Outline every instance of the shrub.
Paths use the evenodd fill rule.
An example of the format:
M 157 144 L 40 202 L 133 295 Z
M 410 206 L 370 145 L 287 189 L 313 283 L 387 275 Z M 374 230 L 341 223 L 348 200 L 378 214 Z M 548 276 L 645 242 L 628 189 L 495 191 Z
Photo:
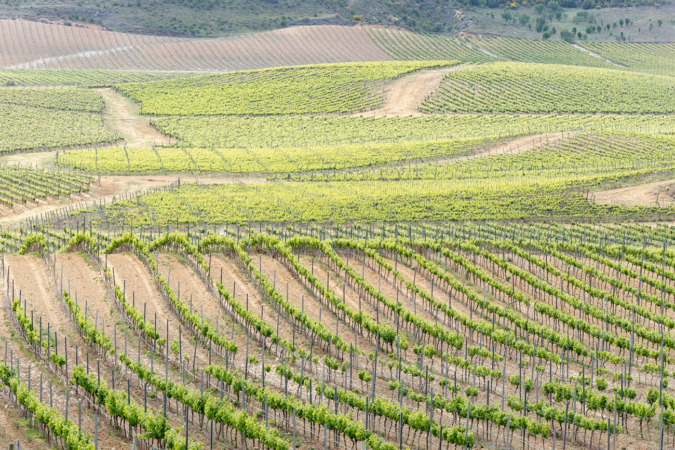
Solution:
M 596 385 L 598 390 L 600 391 L 604 391 L 606 388 L 608 384 L 608 382 L 603 378 L 598 377 L 596 380 Z

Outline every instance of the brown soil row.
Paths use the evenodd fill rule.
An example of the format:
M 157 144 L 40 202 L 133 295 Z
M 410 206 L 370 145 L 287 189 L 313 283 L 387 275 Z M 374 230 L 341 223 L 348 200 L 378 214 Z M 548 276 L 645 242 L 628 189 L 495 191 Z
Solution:
M 160 37 L 119 33 L 93 29 L 17 20 L 0 20 L 0 66 L 6 68 L 70 69 L 142 71 L 187 71 L 204 72 L 241 70 L 304 64 L 311 64 L 359 61 L 385 61 L 393 59 L 375 44 L 363 28 L 338 26 L 301 26 L 230 38 L 202 39 Z

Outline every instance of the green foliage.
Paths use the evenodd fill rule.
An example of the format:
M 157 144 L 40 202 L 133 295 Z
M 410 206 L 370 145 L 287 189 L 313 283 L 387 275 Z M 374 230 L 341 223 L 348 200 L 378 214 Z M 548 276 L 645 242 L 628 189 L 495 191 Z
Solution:
M 397 143 L 357 144 L 340 145 L 338 152 L 335 146 L 326 145 L 280 148 L 263 147 L 259 148 L 227 148 L 221 149 L 189 148 L 107 148 L 95 151 L 74 151 L 62 153 L 58 159 L 60 165 L 96 172 L 132 173 L 155 172 L 193 172 L 258 173 L 290 173 L 372 166 L 415 159 L 449 157 L 457 157 L 473 153 L 484 140 L 480 138 L 469 138 L 450 140 L 434 140 L 419 142 L 412 142 L 404 146 Z
M 142 114 L 181 115 L 248 114 L 265 115 L 363 111 L 380 105 L 383 101 L 382 88 L 385 83 L 402 75 L 424 68 L 433 68 L 453 65 L 457 62 L 439 61 L 423 62 L 397 62 L 351 63 L 290 67 L 199 77 L 181 81 L 156 82 L 119 85 L 117 89 L 141 104 Z
M 366 31 L 377 45 L 384 51 L 396 59 L 401 60 L 457 60 L 463 62 L 484 62 L 494 59 L 477 49 L 466 45 L 465 41 L 460 39 L 450 39 L 439 36 L 429 35 L 416 35 L 406 30 L 395 28 L 367 27 Z
M 50 70 L 46 69 L 34 70 L 20 70 L 0 69 L 0 85 L 11 86 L 98 86 L 116 83 L 141 82 L 191 77 L 191 74 L 179 73 L 164 73 L 120 71 L 72 70 Z M 72 93 L 72 89 L 66 89 L 60 87 L 41 90 L 43 94 L 50 90 L 64 91 Z M 84 95 L 93 97 L 98 96 L 94 93 L 86 94 L 77 89 L 78 96 Z M 44 103 L 46 100 L 34 99 L 39 103 Z M 49 95 L 59 95 L 54 93 Z M 64 109 L 58 107 L 54 109 Z M 36 93 L 41 91 L 33 91 Z
M 560 35 L 561 39 L 571 44 L 574 44 L 575 40 L 575 35 L 574 33 L 567 30 L 561 30 Z
M 604 391 L 606 388 L 608 384 L 606 380 L 604 378 L 598 377 L 596 379 L 596 386 L 599 391 Z
M 573 66 L 600 67 L 615 69 L 613 65 L 570 46 L 566 42 L 519 39 L 500 37 L 480 38 L 482 39 L 473 38 L 472 42 L 479 45 L 503 60 L 509 60 L 530 63 L 553 64 L 561 64 Z M 545 32 L 546 21 L 543 16 L 536 19 L 541 28 L 537 32 Z
M 439 88 L 419 108 L 429 112 L 552 112 L 586 113 L 593 112 L 616 113 L 675 113 L 675 81 L 669 78 L 590 68 L 575 68 L 563 66 L 505 63 L 494 63 L 451 73 L 445 78 Z
M 96 92 L 92 90 L 80 88 L 60 87 L 47 88 L 39 87 L 0 88 L 0 103 L 30 106 L 49 109 L 62 110 L 92 112 L 100 112 L 103 108 L 103 102 L 101 96 Z
M 80 431 L 78 425 L 69 420 L 66 421 L 57 408 L 49 407 L 40 402 L 39 396 L 28 390 L 24 383 L 20 384 L 16 375 L 12 373 L 8 366 L 4 365 L 0 365 L 0 380 L 14 395 L 17 402 L 31 412 L 33 420 L 43 424 L 55 435 L 60 437 L 67 444 L 69 449 L 74 450 L 94 450 L 94 445 L 90 436 Z
M 78 195 L 89 191 L 93 178 L 82 174 L 62 172 L 62 173 L 43 170 L 37 170 L 8 165 L 0 167 L 0 204 L 10 207 L 16 204 L 36 203 L 40 200 L 45 201 L 49 198 L 58 198 L 62 196 Z
M 99 115 L 68 111 L 58 111 L 53 109 L 39 108 L 30 108 L 18 105 L 0 105 L 0 121 L 3 125 L 0 129 L 0 154 L 18 150 L 35 150 L 118 141 L 119 137 L 117 133 L 104 126 Z
M 637 44 L 629 43 L 586 43 L 584 47 L 601 55 L 615 62 L 626 66 L 626 70 L 661 75 L 668 75 L 672 76 L 675 72 L 675 44 L 669 43 L 641 43 Z

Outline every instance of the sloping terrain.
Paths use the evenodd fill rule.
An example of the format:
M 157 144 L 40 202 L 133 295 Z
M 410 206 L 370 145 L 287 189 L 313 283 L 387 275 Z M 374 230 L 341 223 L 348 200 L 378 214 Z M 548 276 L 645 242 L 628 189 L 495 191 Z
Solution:
M 112 32 L 87 28 L 80 28 L 25 21 L 0 20 L 0 67 L 7 69 L 73 69 L 139 71 L 225 71 L 333 62 L 378 61 L 395 59 L 375 44 L 362 27 L 323 26 L 296 27 L 232 38 L 209 39 L 173 38 Z

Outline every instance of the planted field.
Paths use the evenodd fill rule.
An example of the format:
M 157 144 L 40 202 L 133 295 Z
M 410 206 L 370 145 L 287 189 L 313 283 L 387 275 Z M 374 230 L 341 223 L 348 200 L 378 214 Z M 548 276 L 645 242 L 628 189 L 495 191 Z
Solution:
M 164 117 L 151 119 L 151 124 L 164 134 L 179 140 L 181 146 L 193 148 L 250 148 L 267 147 L 274 148 L 343 145 L 359 143 L 396 142 L 497 136 L 511 136 L 581 130 L 601 130 L 606 129 L 638 131 L 643 130 L 666 133 L 675 131 L 671 117 L 658 115 L 577 114 L 521 115 L 497 114 L 461 114 L 457 115 L 429 115 L 418 117 L 318 117 L 314 116 L 240 117 Z
M 192 74 L 176 74 L 164 72 L 138 72 L 79 70 L 10 70 L 0 69 L 0 86 L 99 86 L 111 84 L 165 80 L 179 78 L 189 78 Z
M 119 139 L 119 135 L 105 126 L 102 122 L 100 115 L 68 111 L 59 111 L 51 109 L 9 105 L 0 105 L 0 121 L 3 125 L 0 129 L 0 154 L 13 151 L 30 149 L 35 150 L 110 142 L 114 142 Z
M 600 58 L 594 57 L 580 50 L 565 42 L 507 38 L 501 37 L 491 38 L 473 38 L 469 40 L 472 45 L 484 49 L 502 59 L 528 63 L 552 64 L 608 68 L 613 68 L 614 66 Z
M 92 112 L 100 112 L 103 108 L 103 102 L 100 95 L 94 91 L 80 88 L 68 88 L 64 87 L 52 88 L 27 88 L 11 87 L 9 88 L 0 88 L 0 103 L 9 104 L 31 106 L 49 109 Z
M 671 76 L 675 74 L 675 45 L 668 43 L 640 43 L 636 44 L 632 43 L 583 43 L 584 47 L 603 56 L 615 62 L 626 66 L 628 70 L 659 75 Z
M 569 45 L 555 42 L 421 36 L 396 28 L 308 26 L 232 38 L 207 40 L 141 36 L 15 20 L 0 23 L 0 67 L 0 111 L 0 298 L 5 316 L 0 322 L 2 400 L 25 417 L 15 428 L 62 450 L 346 449 L 390 450 L 433 449 L 650 449 L 675 447 L 675 323 L 675 229 L 662 223 L 674 219 L 675 129 L 675 80 L 615 66 Z M 647 199 L 625 207 L 603 200 L 616 191 L 634 189 Z M 653 69 L 660 64 L 650 45 L 640 61 Z M 0 412 L 0 429 L 16 415 Z M 467 26 L 456 10 L 457 29 Z
M 279 173 L 307 172 L 360 167 L 423 160 L 429 158 L 448 158 L 471 154 L 484 145 L 486 140 L 478 138 L 471 139 L 441 140 L 408 143 L 404 146 L 392 143 L 346 144 L 338 147 L 334 146 L 255 148 L 167 148 L 139 149 L 109 148 L 92 151 L 74 151 L 61 153 L 57 161 L 59 165 L 95 172 L 124 172 L 133 173 L 152 172 L 163 173 L 174 172 Z
M 183 172 L 195 173 L 304 174 L 301 179 L 314 181 L 317 171 L 324 171 L 328 179 L 341 180 L 414 179 L 508 177 L 521 173 L 543 171 L 592 174 L 599 167 L 610 167 L 613 172 L 662 164 L 665 170 L 675 159 L 675 142 L 671 136 L 663 135 L 637 134 L 630 136 L 610 131 L 598 131 L 597 134 L 585 132 L 550 143 L 533 140 L 540 148 L 522 153 L 518 141 L 510 142 L 503 136 L 448 140 L 411 141 L 403 145 L 399 142 L 286 147 L 242 148 L 156 148 L 152 149 L 112 148 L 83 151 L 78 150 L 60 153 L 57 161 L 59 165 L 92 172 L 125 173 L 160 173 Z M 453 164 L 439 164 L 464 156 L 489 153 L 496 141 L 500 141 L 505 155 L 496 153 L 488 158 L 480 158 Z M 380 165 L 393 166 L 387 169 L 370 170 Z M 354 174 L 344 174 L 347 169 L 358 169 Z M 411 162 L 416 163 L 414 168 L 406 167 Z M 434 165 L 420 164 L 434 160 Z M 335 169 L 341 172 L 331 174 Z
M 6 208 L 11 208 L 16 204 L 36 203 L 41 200 L 45 201 L 49 198 L 56 199 L 62 196 L 68 197 L 72 194 L 80 194 L 89 190 L 89 186 L 93 179 L 87 176 L 73 173 L 62 173 L 22 168 L 15 166 L 1 166 L 0 171 L 0 205 Z
M 289 114 L 364 111 L 380 105 L 383 100 L 382 92 L 386 83 L 397 77 L 420 69 L 452 66 L 453 62 L 431 61 L 427 62 L 395 62 L 328 65 L 284 68 L 201 77 L 185 81 L 133 84 L 118 86 L 120 91 L 141 104 L 141 113 L 146 114 L 175 115 L 246 114 L 266 115 L 271 114 Z
M 584 113 L 668 114 L 675 111 L 675 81 L 671 78 L 610 70 L 587 68 L 575 68 L 566 66 L 505 63 L 494 63 L 451 73 L 446 76 L 439 88 L 422 103 L 420 110 L 426 112 L 520 112 L 534 113 L 551 112 Z
M 79 219 L 68 229 L 23 236 L 4 234 L 5 250 L 32 251 L 45 256 L 5 256 L 2 280 L 23 289 L 21 298 L 2 288 L 12 305 L 9 326 L 38 358 L 32 371 L 55 375 L 52 389 L 37 388 L 39 379 L 32 376 L 33 397 L 15 399 L 39 412 L 54 403 L 52 417 L 63 422 L 67 407 L 61 388 L 70 381 L 69 410 L 72 427 L 52 428 L 51 440 L 71 433 L 82 450 L 93 440 L 91 412 L 98 412 L 98 445 L 122 444 L 135 437 L 143 444 L 179 450 L 187 439 L 191 448 L 264 446 L 279 449 L 354 446 L 363 442 L 370 449 L 507 446 L 546 448 L 562 439 L 570 449 L 609 445 L 636 446 L 673 438 L 673 389 L 667 381 L 673 369 L 671 325 L 675 293 L 662 281 L 674 278 L 672 230 L 665 227 L 571 225 L 371 224 L 329 227 L 315 225 L 252 227 L 228 226 L 171 233 L 151 227 L 131 234 L 108 222 L 85 234 Z M 17 389 L 11 378 L 20 376 L 26 393 L 26 361 L 17 352 L 11 365 L 3 365 L 1 382 Z M 74 422 L 81 401 L 85 418 L 81 434 Z M 27 274 L 38 274 L 36 282 L 27 285 Z
M 624 172 L 642 171 L 646 173 L 662 168 L 667 174 L 675 161 L 675 138 L 671 135 L 656 135 L 640 133 L 626 134 L 606 131 L 594 133 L 581 132 L 559 139 L 549 141 L 547 137 L 536 140 L 534 147 L 523 152 L 517 143 L 504 143 L 505 154 L 494 154 L 446 165 L 435 164 L 413 167 L 383 168 L 373 172 L 367 171 L 356 171 L 352 173 L 326 174 L 326 180 L 395 180 L 418 179 L 463 179 L 467 180 L 505 178 L 528 174 L 543 177 L 565 174 L 572 175 L 589 175 L 605 172 L 619 176 Z M 310 180 L 309 175 L 297 179 Z
M 430 35 L 420 35 L 401 29 L 396 28 L 366 27 L 366 31 L 376 44 L 384 51 L 397 60 L 455 60 L 474 63 L 493 61 L 495 59 L 474 46 L 470 46 L 460 39 L 451 39 Z
M 382 168 L 345 166 L 296 174 L 279 174 L 278 180 L 297 182 L 279 184 L 207 185 L 187 185 L 106 208 L 106 217 L 142 225 L 180 223 L 202 220 L 219 224 L 239 222 L 243 220 L 293 222 L 358 219 L 363 220 L 393 220 L 397 217 L 412 221 L 451 218 L 455 220 L 512 220 L 574 217 L 635 218 L 661 214 L 665 217 L 672 214 L 672 208 L 622 208 L 594 204 L 592 190 L 672 177 L 675 161 L 673 157 L 674 142 L 671 136 L 609 132 L 595 133 L 579 132 L 565 136 L 542 135 L 538 138 L 498 144 L 501 149 L 492 151 L 487 143 L 479 143 L 475 157 L 457 158 L 430 164 L 422 160 L 405 161 Z M 182 159 L 194 174 L 197 159 L 187 150 Z M 78 156 L 79 152 L 69 152 L 66 157 Z M 239 161 L 234 158 L 228 161 L 234 166 Z M 133 171 L 129 162 L 125 171 Z
M 669 207 L 658 211 L 653 208 L 616 208 L 592 203 L 585 192 L 586 186 L 595 186 L 599 181 L 633 177 L 645 173 L 672 172 L 672 165 L 625 170 L 602 176 L 592 173 L 549 175 L 540 177 L 535 173 L 514 173 L 509 178 L 465 180 L 442 180 L 336 181 L 324 182 L 327 175 L 319 175 L 311 181 L 279 184 L 205 185 L 186 185 L 167 193 L 151 194 L 141 199 L 118 204 L 106 210 L 106 216 L 113 220 L 124 220 L 147 226 L 156 222 L 162 224 L 183 223 L 201 220 L 218 223 L 247 221 L 294 222 L 356 219 L 361 220 L 393 220 L 397 217 L 412 221 L 425 220 L 503 220 L 604 217 L 608 218 L 649 217 L 655 214 L 671 215 L 674 211 Z

